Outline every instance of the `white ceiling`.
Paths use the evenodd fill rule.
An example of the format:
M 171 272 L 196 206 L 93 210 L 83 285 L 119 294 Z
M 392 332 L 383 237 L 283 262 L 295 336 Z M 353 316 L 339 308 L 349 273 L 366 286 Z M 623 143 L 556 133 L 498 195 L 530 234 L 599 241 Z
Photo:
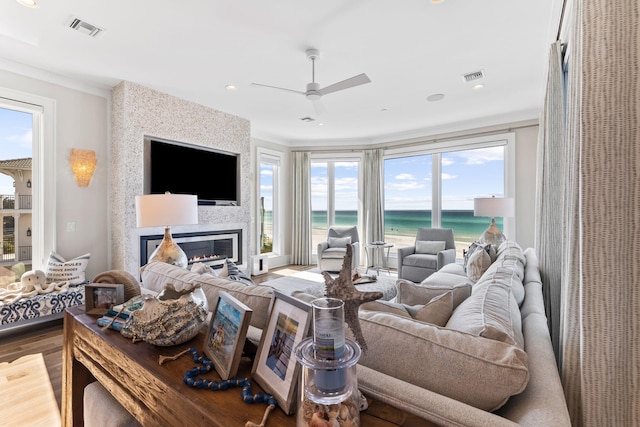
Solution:
M 226 0 L 38 0 L 40 8 L 28 9 L 11 0 L 3 0 L 0 9 L 0 58 L 14 64 L 24 64 L 92 86 L 108 88 L 126 80 L 249 119 L 255 137 L 291 145 L 368 144 L 472 127 L 536 119 L 542 105 L 549 45 L 555 40 L 562 0 L 447 0 L 436 5 L 429 0 Z M 320 49 L 320 58 L 316 65 L 316 81 L 323 87 L 365 72 L 373 82 L 324 96 L 321 100 L 327 112 L 317 117 L 312 104 L 301 94 L 251 86 L 254 82 L 302 91 L 311 79 L 311 63 L 304 54 L 307 48 Z M 71 15 L 106 30 L 96 39 L 64 26 Z M 472 90 L 472 84 L 464 82 L 460 75 L 479 70 L 485 72 L 484 89 Z M 439 102 L 427 102 L 427 96 L 440 93 L 446 96 Z M 302 122 L 303 116 L 317 119 L 313 123 Z M 236 91 L 225 90 L 227 84 L 238 86 Z

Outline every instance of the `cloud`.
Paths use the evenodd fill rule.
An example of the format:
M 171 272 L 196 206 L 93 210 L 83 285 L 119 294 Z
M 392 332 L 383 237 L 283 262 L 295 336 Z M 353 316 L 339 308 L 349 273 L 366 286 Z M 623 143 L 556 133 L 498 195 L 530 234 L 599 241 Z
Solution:
M 261 169 L 260 172 L 261 175 L 266 176 L 272 176 L 273 174 L 273 170 L 271 169 Z
M 441 179 L 444 180 L 448 180 L 457 178 L 457 175 L 454 175 L 446 173 L 442 173 L 441 175 Z
M 443 166 L 448 166 L 454 164 L 455 164 L 455 160 L 449 157 L 445 157 L 443 156 L 441 160 L 442 167 Z
M 7 135 L 6 140 L 20 143 L 20 145 L 26 148 L 31 148 L 32 146 L 32 129 L 27 129 L 23 134 Z
M 471 165 L 479 165 L 487 163 L 493 161 L 504 161 L 504 147 L 499 146 L 497 147 L 493 147 L 463 151 L 455 153 L 460 157 L 466 160 L 464 164 Z
M 354 177 L 350 177 L 346 178 L 340 178 L 335 180 L 335 189 L 337 193 L 337 191 L 346 190 L 352 190 L 357 192 L 358 184 L 358 179 Z
M 414 175 L 408 173 L 405 173 L 395 176 L 395 179 L 400 180 L 414 180 L 416 179 Z
M 387 183 L 385 186 L 385 191 L 402 191 L 422 189 L 425 187 L 424 184 L 413 181 L 406 182 L 397 182 Z
M 271 192 L 273 191 L 273 186 L 271 185 L 261 185 L 260 187 L 260 191 Z

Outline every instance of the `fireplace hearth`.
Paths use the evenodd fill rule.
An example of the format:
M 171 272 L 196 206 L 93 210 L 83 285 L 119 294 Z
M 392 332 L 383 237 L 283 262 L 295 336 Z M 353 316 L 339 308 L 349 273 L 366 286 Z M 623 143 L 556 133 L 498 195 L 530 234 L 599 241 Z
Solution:
M 187 255 L 189 266 L 194 263 L 203 263 L 209 265 L 213 265 L 221 260 L 228 259 L 237 264 L 243 263 L 242 254 L 242 229 L 229 230 L 203 231 L 171 234 L 173 239 Z M 150 257 L 153 252 L 161 243 L 163 235 L 150 235 L 140 236 L 140 266 L 147 264 Z

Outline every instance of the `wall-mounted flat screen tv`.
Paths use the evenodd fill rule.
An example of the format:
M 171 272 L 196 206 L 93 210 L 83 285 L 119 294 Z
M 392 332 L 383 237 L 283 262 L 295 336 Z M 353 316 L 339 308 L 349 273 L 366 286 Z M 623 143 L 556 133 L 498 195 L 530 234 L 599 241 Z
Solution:
M 167 192 L 178 194 L 197 194 L 199 205 L 239 205 L 240 195 L 240 155 L 207 147 L 165 140 L 152 137 L 145 137 L 144 144 L 144 194 L 161 194 Z

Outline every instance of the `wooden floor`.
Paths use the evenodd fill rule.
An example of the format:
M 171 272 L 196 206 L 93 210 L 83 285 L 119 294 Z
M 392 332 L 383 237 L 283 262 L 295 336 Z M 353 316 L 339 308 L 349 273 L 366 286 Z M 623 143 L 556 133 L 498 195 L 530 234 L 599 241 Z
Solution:
M 61 406 L 62 354 L 63 334 L 62 319 L 50 322 L 26 327 L 13 330 L 0 337 L 0 362 L 11 362 L 25 355 L 37 353 L 42 353 L 44 358 L 59 408 Z M 290 265 L 284 267 L 276 268 L 264 274 L 252 277 L 255 283 L 261 283 L 315 267 L 311 266 Z M 34 396 L 34 404 L 37 404 L 37 396 Z

